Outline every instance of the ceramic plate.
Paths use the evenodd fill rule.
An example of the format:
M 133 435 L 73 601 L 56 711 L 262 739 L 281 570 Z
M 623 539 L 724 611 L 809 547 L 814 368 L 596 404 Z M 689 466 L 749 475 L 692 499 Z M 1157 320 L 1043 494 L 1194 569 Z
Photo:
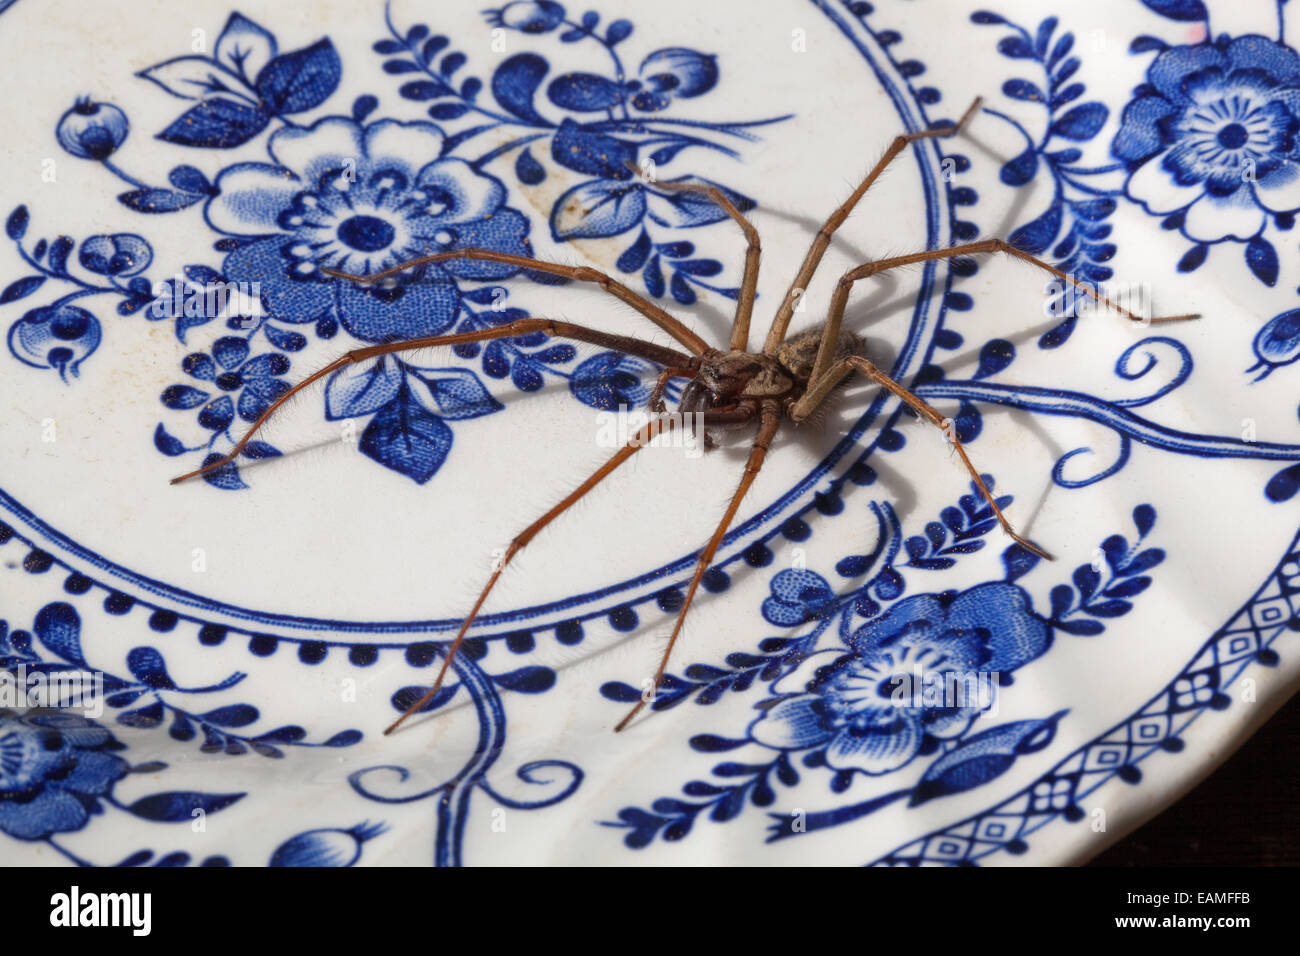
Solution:
M 1300 16 L 1221 0 L 1100 0 L 1086 5 L 997 2 L 505 2 L 249 4 L 18 0 L 0 5 L 0 55 L 13 79 L 3 103 L 0 322 L 5 323 L 0 657 L 9 673 L 0 730 L 0 828 L 5 862 L 96 865 L 609 864 L 1065 864 L 1091 857 L 1204 776 L 1294 690 L 1300 452 L 1293 362 L 1300 354 L 1294 215 L 1300 207 Z M 860 203 L 795 307 L 795 331 L 821 323 L 840 275 L 865 261 L 1000 236 L 1146 315 L 1203 314 L 1169 326 L 1126 321 L 1025 262 L 974 254 L 888 272 L 854 286 L 846 317 L 876 363 L 941 410 L 1016 527 L 1055 556 L 1041 561 L 1003 534 L 942 433 L 860 379 L 834 394 L 816 421 L 784 428 L 707 575 L 652 708 L 621 735 L 611 731 L 649 684 L 692 569 L 745 465 L 748 432 L 707 453 L 683 439 L 645 448 L 536 539 L 502 575 L 433 709 L 386 738 L 380 732 L 431 683 L 443 650 L 513 536 L 602 464 L 624 442 L 657 372 L 647 361 L 539 334 L 365 359 L 296 396 L 230 465 L 173 488 L 168 479 L 226 454 L 273 399 L 349 349 L 544 316 L 674 345 L 664 332 L 601 289 L 483 261 L 433 264 L 417 280 L 374 290 L 327 278 L 322 266 L 369 273 L 430 250 L 481 247 L 606 271 L 716 345 L 726 343 L 744 266 L 744 238 L 715 204 L 656 184 L 706 179 L 749 214 L 764 239 L 753 342 L 756 349 L 818 229 L 899 134 L 954 122 L 978 94 L 984 99 L 963 134 L 910 144 Z

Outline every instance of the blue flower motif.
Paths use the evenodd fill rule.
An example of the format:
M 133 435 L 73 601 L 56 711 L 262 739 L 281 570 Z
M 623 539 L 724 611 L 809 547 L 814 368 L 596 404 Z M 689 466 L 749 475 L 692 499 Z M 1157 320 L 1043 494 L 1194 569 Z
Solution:
M 135 234 L 123 233 L 110 235 L 94 235 L 84 241 L 79 252 L 79 262 L 88 271 L 107 276 L 134 276 L 144 271 L 152 261 L 152 249 L 147 241 Z
M 129 773 L 128 763 L 110 751 L 123 749 L 110 732 L 92 720 L 67 712 L 38 708 L 22 713 L 0 708 L 0 831 L 21 840 L 40 840 L 55 834 L 83 829 L 92 814 L 102 812 L 100 799 L 109 795 L 115 783 Z
M 770 585 L 771 596 L 764 600 L 762 607 L 763 616 L 769 622 L 780 627 L 794 627 L 821 616 L 835 608 L 835 595 L 833 590 L 821 575 L 805 569 L 787 569 L 777 574 Z
M 642 408 L 650 397 L 653 382 L 659 368 L 646 360 L 616 352 L 602 352 L 581 363 L 573 372 L 569 383 L 570 391 L 580 402 L 599 410 L 616 410 L 621 407 Z M 681 386 L 671 381 L 665 391 L 665 401 L 675 401 L 680 394 Z
M 219 338 L 213 345 L 212 354 L 192 353 L 183 359 L 182 368 L 194 378 L 211 383 L 224 392 L 239 392 L 237 410 L 241 419 L 250 422 L 255 421 L 273 401 L 290 388 L 289 382 L 280 377 L 289 371 L 290 360 L 278 351 L 249 357 L 250 347 L 246 340 L 235 336 Z M 199 414 L 200 424 L 212 430 L 222 430 L 232 422 L 236 406 L 229 396 L 221 395 L 209 402 Z M 162 402 L 169 408 L 194 408 L 211 398 L 209 392 L 186 385 L 172 385 L 162 393 Z
M 641 111 L 657 111 L 667 108 L 674 98 L 692 98 L 706 93 L 716 85 L 719 74 L 715 56 L 687 48 L 674 47 L 659 50 L 648 55 L 638 69 L 643 82 L 630 87 L 639 90 L 633 98 L 633 105 Z
M 1247 369 L 1247 373 L 1262 369 L 1254 381 L 1260 381 L 1279 367 L 1290 364 L 1300 358 L 1300 309 L 1292 309 L 1277 315 L 1260 329 L 1251 345 L 1258 361 Z
M 385 832 L 389 828 L 383 823 L 371 824 L 367 821 L 348 829 L 336 828 L 323 828 L 300 833 L 279 845 L 272 854 L 268 867 L 352 867 L 360 858 L 364 843 Z
M 56 136 L 63 149 L 75 157 L 100 161 L 107 159 L 126 139 L 129 129 L 129 122 L 122 110 L 110 104 L 93 102 L 88 97 L 79 99 L 73 107 L 63 114 L 56 128 Z
M 1051 628 L 1033 612 L 1023 589 L 1005 582 L 979 584 L 947 602 L 939 595 L 919 595 L 899 601 L 886 614 L 860 627 L 849 640 L 850 652 L 823 651 L 809 656 L 794 672 L 777 681 L 773 689 L 782 693 L 781 684 L 802 690 L 779 697 L 748 729 L 755 742 L 777 749 L 825 748 L 825 761 L 831 769 L 881 775 L 899 770 L 919 754 L 926 737 L 948 741 L 962 736 L 990 701 L 956 702 L 955 706 L 931 705 L 919 699 L 920 691 L 899 701 L 899 687 L 914 687 L 918 682 L 942 684 L 950 673 L 965 682 L 972 674 L 1008 673 L 1042 654 L 1050 644 Z
M 220 194 L 209 199 L 205 212 L 211 227 L 229 235 L 253 237 L 228 255 L 223 268 L 230 281 L 258 283 L 264 305 L 274 319 L 292 323 L 315 322 L 330 315 L 355 337 L 368 342 L 439 334 L 453 325 L 461 304 L 456 279 L 495 280 L 513 275 L 519 270 L 497 263 L 456 261 L 413 270 L 397 282 L 370 289 L 322 277 L 320 266 L 365 275 L 426 254 L 461 248 L 481 247 L 521 256 L 532 255 L 527 242 L 528 220 L 506 204 L 505 186 L 459 158 L 439 158 L 445 138 L 434 123 L 384 120 L 365 126 L 341 117 L 326 117 L 310 127 L 285 127 L 271 137 L 269 151 L 276 164 L 244 163 L 226 168 L 217 180 Z
M 34 367 L 55 369 L 66 382 L 69 371 L 75 377 L 78 373 L 80 363 L 98 347 L 102 336 L 100 323 L 95 316 L 83 308 L 66 302 L 30 310 L 11 326 L 8 341 L 12 353 L 21 361 Z
M 1182 232 L 1193 241 L 1248 240 L 1260 234 L 1268 216 L 1300 209 L 1300 56 L 1287 47 L 1260 36 L 1222 37 L 1213 43 L 1165 48 L 1148 69 L 1148 83 L 1138 88 L 1136 98 L 1127 105 L 1111 150 L 1130 167 L 1126 193 L 1155 215 L 1183 212 Z
M 531 34 L 538 34 L 552 31 L 563 23 L 566 13 L 565 8 L 560 4 L 551 0 L 515 0 L 498 9 L 490 9 L 484 11 L 490 26 L 503 27 Z

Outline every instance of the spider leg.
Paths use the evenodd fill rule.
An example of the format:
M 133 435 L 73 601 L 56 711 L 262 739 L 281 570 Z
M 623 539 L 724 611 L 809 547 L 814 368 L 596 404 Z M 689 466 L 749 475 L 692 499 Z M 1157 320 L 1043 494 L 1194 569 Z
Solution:
M 537 318 L 527 318 L 489 329 L 420 338 L 383 344 L 352 350 L 333 362 L 313 373 L 273 401 L 226 456 L 199 469 L 172 479 L 172 485 L 225 466 L 234 460 L 256 433 L 274 413 L 297 393 L 324 377 L 349 365 L 385 354 L 434 346 L 450 346 L 494 339 L 519 336 L 541 331 L 553 336 L 583 341 L 616 351 L 633 354 L 663 365 L 688 368 L 696 362 L 694 358 L 678 351 L 630 337 L 610 334 L 571 323 Z
M 369 275 L 359 275 L 323 267 L 321 273 L 337 278 L 360 283 L 372 283 L 396 276 L 409 269 L 425 265 L 457 260 L 491 261 L 582 282 L 594 283 L 645 316 L 670 335 L 693 355 L 700 355 L 709 349 L 707 343 L 670 314 L 605 273 L 583 266 L 568 266 L 484 249 L 466 248 L 423 256 Z
M 887 375 L 867 359 L 860 356 L 850 356 L 841 360 L 819 379 L 814 379 L 806 393 L 790 411 L 791 418 L 798 423 L 806 418 L 847 375 L 856 370 L 870 380 L 884 387 L 932 424 L 941 429 L 956 451 L 980 493 L 992 509 L 1005 533 L 1024 548 L 1046 559 L 1054 559 L 1048 552 L 1016 533 L 1002 512 L 977 469 L 973 465 L 954 429 L 951 422 L 925 401 Z
M 781 411 L 778 403 L 770 399 L 763 401 L 760 414 L 760 426 L 739 484 L 712 536 L 699 556 L 683 602 L 650 689 L 651 700 L 662 681 L 671 653 L 683 627 L 685 618 L 702 579 L 738 510 L 742 500 L 760 471 L 772 439 L 780 425 Z M 647 703 L 647 697 L 643 697 L 615 728 L 616 732 L 622 731 Z M 749 405 L 749 415 L 753 416 L 753 406 Z
M 747 352 L 750 327 L 757 286 L 761 253 L 761 243 L 758 231 L 748 219 L 740 212 L 722 190 L 715 186 L 699 183 L 679 183 L 656 181 L 655 187 L 662 190 L 701 193 L 709 198 L 737 223 L 747 239 L 747 247 L 744 270 L 730 340 L 730 349 Z M 629 162 L 629 167 L 640 174 L 640 168 Z
M 384 735 L 391 734 L 404 721 L 431 701 L 442 686 L 449 668 L 487 597 L 494 587 L 505 568 L 519 551 L 526 547 L 539 532 L 576 503 L 636 452 L 645 447 L 658 435 L 671 430 L 679 424 L 678 416 L 666 416 L 647 423 L 615 454 L 572 492 L 513 539 L 502 557 L 497 563 L 489 579 L 445 654 L 442 665 L 431 689 L 386 729 Z M 710 422 L 710 413 L 703 413 L 705 424 Z
M 1043 270 L 1083 291 L 1097 301 L 1131 320 L 1139 323 L 1180 321 L 1200 317 L 1194 314 L 1147 318 L 1139 316 L 1104 296 L 1093 286 L 1018 248 L 1003 239 L 993 238 L 940 249 L 883 259 L 861 265 L 846 272 L 839 281 L 833 295 L 811 380 L 816 381 L 830 369 L 836 351 L 841 323 L 851 287 L 856 282 L 892 268 L 934 260 L 983 253 L 1003 252 Z
M 844 203 L 831 214 L 815 238 L 771 326 L 763 351 L 768 355 L 774 355 L 783 341 L 797 302 L 806 290 L 835 232 L 849 216 L 856 205 L 885 169 L 911 142 L 924 139 L 956 135 L 965 127 L 980 106 L 983 98 L 977 97 L 956 124 L 934 128 L 897 136 L 859 186 Z
M 502 558 L 497 562 L 489 579 L 444 656 L 442 665 L 430 690 L 409 708 L 383 732 L 390 735 L 410 716 L 426 705 L 440 690 L 448 670 L 487 597 L 493 589 L 506 566 L 541 530 L 576 503 L 620 465 L 660 434 L 671 430 L 678 422 L 673 416 L 653 420 L 641 427 L 633 437 L 602 466 L 559 503 L 531 524 L 511 541 Z
M 647 408 L 654 413 L 662 413 L 666 411 L 666 407 L 663 401 L 663 395 L 671 378 L 689 378 L 694 377 L 695 371 L 688 368 L 670 368 L 663 369 L 659 375 L 656 383 L 647 401 Z

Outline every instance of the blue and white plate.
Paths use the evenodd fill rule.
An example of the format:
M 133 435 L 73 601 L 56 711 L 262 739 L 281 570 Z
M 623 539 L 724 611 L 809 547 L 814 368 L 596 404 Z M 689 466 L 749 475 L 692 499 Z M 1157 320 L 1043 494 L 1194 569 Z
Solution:
M 0 148 L 0 321 L 4 328 L 0 501 L 0 661 L 9 672 L 0 719 L 0 858 L 9 863 L 111 865 L 1075 863 L 1095 854 L 1202 778 L 1296 689 L 1300 439 L 1297 403 L 1300 154 L 1300 11 L 1228 0 L 1098 0 L 1092 4 L 857 2 L 509 2 L 484 12 L 481 1 L 311 4 L 0 2 L 0 57 L 10 77 Z M 692 565 L 744 466 L 743 438 L 705 455 L 681 444 L 644 450 L 538 538 L 504 574 L 433 712 L 386 738 L 379 732 L 430 683 L 444 646 L 512 537 L 595 469 L 620 442 L 619 403 L 643 403 L 655 372 L 646 363 L 540 336 L 370 360 L 295 398 L 232 466 L 175 488 L 167 480 L 226 452 L 282 391 L 351 348 L 546 315 L 669 343 L 639 315 L 601 292 L 481 262 L 439 265 L 423 283 L 377 292 L 321 279 L 320 266 L 372 272 L 429 249 L 481 246 L 609 271 L 714 343 L 725 342 L 743 263 L 744 239 L 715 205 L 633 176 L 626 163 L 721 185 L 763 233 L 757 340 L 819 227 L 898 134 L 958 119 L 977 94 L 985 99 L 965 133 L 909 145 L 841 229 L 796 312 L 796 329 L 821 322 L 839 275 L 867 260 L 999 235 L 1153 314 L 1202 312 L 1197 322 L 1139 325 L 1093 309 L 1023 262 L 980 255 L 891 272 L 856 287 L 847 315 L 879 363 L 943 411 L 1017 527 L 1057 556 L 1045 562 L 1010 544 L 938 431 L 860 381 L 837 393 L 818 423 L 784 429 L 702 588 L 651 714 L 612 734 L 653 673 Z M 97 692 L 75 708 L 22 711 L 22 703 L 72 704 L 74 672 Z M 226 282 L 241 295 L 226 304 L 203 295 Z

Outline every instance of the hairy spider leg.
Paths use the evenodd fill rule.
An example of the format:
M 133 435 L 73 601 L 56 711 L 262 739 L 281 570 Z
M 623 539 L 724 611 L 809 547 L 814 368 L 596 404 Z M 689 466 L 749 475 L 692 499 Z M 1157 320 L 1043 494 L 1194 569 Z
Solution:
M 708 350 L 708 343 L 667 312 L 603 272 L 584 266 L 568 266 L 484 249 L 466 248 L 422 256 L 369 275 L 354 274 L 324 267 L 320 269 L 321 273 L 337 278 L 365 284 L 377 282 L 396 276 L 409 269 L 425 265 L 463 259 L 495 262 L 562 277 L 575 281 L 594 283 L 650 320 L 670 335 L 693 355 L 701 355 Z
M 223 467 L 232 462 L 269 418 L 297 393 L 324 377 L 349 365 L 385 354 L 436 346 L 451 346 L 493 339 L 519 336 L 541 331 L 553 336 L 578 340 L 616 351 L 636 355 L 658 364 L 689 369 L 698 361 L 693 357 L 669 348 L 627 336 L 615 335 L 572 323 L 538 318 L 527 318 L 489 329 L 419 338 L 376 345 L 350 351 L 289 389 L 270 404 L 228 454 L 198 469 L 172 479 L 172 485 Z
M 693 378 L 696 373 L 694 369 L 684 368 L 674 368 L 670 367 L 662 370 L 659 375 L 648 399 L 646 407 L 652 412 L 660 414 L 667 410 L 663 399 L 664 394 L 669 382 L 673 378 Z
M 639 429 L 624 446 L 565 498 L 532 523 L 511 541 L 503 556 L 496 562 L 491 575 L 447 651 L 432 687 L 384 731 L 385 735 L 391 734 L 409 717 L 425 706 L 439 691 L 445 679 L 447 672 L 486 599 L 495 586 L 502 573 L 516 555 L 544 528 L 575 504 L 629 458 L 659 435 L 672 430 L 678 422 L 674 416 L 651 420 Z
M 408 718 L 426 705 L 440 690 L 449 668 L 483 605 L 505 568 L 519 551 L 526 547 L 539 532 L 575 504 L 629 458 L 660 434 L 672 430 L 679 422 L 675 415 L 653 420 L 642 427 L 626 444 L 570 494 L 516 536 L 494 568 L 490 577 L 447 651 L 433 686 L 384 731 L 385 735 L 390 734 Z M 733 424 L 737 419 L 732 408 L 707 413 L 703 415 L 705 426 Z
M 830 369 L 836 352 L 841 323 L 851 288 L 858 281 L 897 267 L 966 255 L 1002 252 L 1028 263 L 1070 284 L 1132 321 L 1143 324 L 1179 321 L 1200 318 L 1194 313 L 1150 318 L 1139 316 L 1101 294 L 1095 287 L 1024 251 L 999 238 L 992 238 L 941 249 L 926 251 L 873 261 L 847 271 L 840 279 L 833 295 L 811 380 L 816 381 Z
M 747 247 L 743 275 L 730 337 L 730 349 L 747 352 L 753 308 L 755 303 L 761 253 L 761 241 L 758 231 L 720 188 L 710 184 L 654 181 L 655 188 L 662 190 L 699 193 L 705 195 L 723 210 L 740 227 L 747 241 Z M 629 162 L 627 166 L 640 173 L 639 168 Z
M 763 350 L 765 354 L 774 356 L 784 339 L 799 298 L 804 294 L 835 232 L 849 216 L 858 202 L 892 161 L 912 142 L 924 139 L 956 135 L 967 125 L 982 103 L 982 97 L 977 97 L 956 124 L 897 136 L 880 159 L 849 198 L 831 214 L 815 238 L 773 321 Z
M 765 399 L 761 404 L 759 429 L 752 446 L 741 480 L 711 538 L 699 556 L 682 605 L 650 688 L 649 696 L 652 700 L 666 672 L 669 659 L 682 629 L 685 618 L 705 572 L 710 565 L 744 497 L 761 469 L 772 439 L 779 427 L 781 418 L 781 406 L 775 400 Z M 647 702 L 647 696 L 643 695 L 641 699 L 616 727 L 615 732 L 623 731 Z M 748 405 L 750 416 L 754 414 L 753 406 Z
M 847 375 L 856 370 L 872 381 L 884 387 L 943 432 L 956 451 L 980 493 L 992 509 L 1005 533 L 1024 548 L 1045 559 L 1052 560 L 1053 556 L 1037 545 L 1017 533 L 1003 514 L 980 474 L 971 461 L 955 431 L 952 423 L 922 399 L 887 375 L 867 359 L 860 356 L 849 356 L 841 360 L 819 379 L 814 379 L 805 395 L 796 403 L 790 414 L 796 423 L 804 420 Z

